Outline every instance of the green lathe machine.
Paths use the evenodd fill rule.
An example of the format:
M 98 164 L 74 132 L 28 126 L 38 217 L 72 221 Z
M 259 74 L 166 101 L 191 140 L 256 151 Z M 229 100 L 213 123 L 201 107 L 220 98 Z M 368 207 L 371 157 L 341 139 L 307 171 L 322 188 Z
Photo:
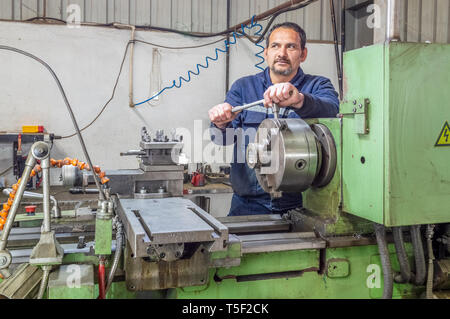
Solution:
M 27 175 L 19 186 L 1 241 L 0 268 L 4 278 L 0 285 L 0 294 L 8 298 L 97 298 L 98 294 L 111 298 L 417 298 L 449 297 L 450 289 L 450 109 L 447 104 L 450 99 L 450 45 L 391 42 L 387 44 L 378 44 L 347 52 L 344 57 L 344 96 L 338 117 L 331 119 L 267 119 L 260 125 L 254 142 L 247 148 L 247 162 L 255 171 L 261 186 L 275 198 L 282 193 L 303 191 L 304 207 L 284 215 L 267 215 L 215 218 L 190 201 L 181 197 L 179 190 L 144 192 L 145 176 L 155 180 L 176 181 L 179 171 L 174 163 L 144 161 L 140 170 L 112 176 L 96 209 L 80 208 L 63 212 L 63 217 L 50 219 L 48 191 L 44 192 L 44 225 L 37 244 L 22 239 L 35 228 L 13 228 L 15 206 L 19 205 Z M 148 159 L 155 159 L 150 152 L 174 148 L 169 142 L 156 147 L 143 137 L 142 150 L 132 153 Z M 40 141 L 30 154 L 44 163 L 50 152 Z M 83 243 L 79 238 L 90 230 L 96 237 Z

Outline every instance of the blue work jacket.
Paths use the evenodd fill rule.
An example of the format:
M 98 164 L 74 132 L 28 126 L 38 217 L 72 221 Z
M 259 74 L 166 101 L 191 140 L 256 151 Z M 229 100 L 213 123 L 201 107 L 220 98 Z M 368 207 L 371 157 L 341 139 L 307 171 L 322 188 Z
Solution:
M 263 120 L 267 118 L 273 118 L 272 110 L 263 106 L 256 106 L 243 111 L 224 129 L 219 129 L 211 122 L 211 139 L 218 145 L 229 145 L 234 143 L 234 152 L 231 167 L 230 179 L 234 193 L 230 215 L 240 215 L 236 210 L 246 211 L 245 215 L 278 212 L 302 206 L 301 193 L 284 193 L 281 198 L 271 200 L 270 195 L 264 191 L 257 181 L 254 170 L 249 168 L 245 162 L 245 156 L 247 145 L 253 142 L 256 130 Z M 291 82 L 305 97 L 303 106 L 299 110 L 289 107 L 280 109 L 279 118 L 313 118 L 336 117 L 339 109 L 339 102 L 338 95 L 329 79 L 324 77 L 305 74 L 300 67 Z M 234 82 L 226 97 L 225 101 L 233 106 L 239 106 L 263 99 L 263 94 L 272 85 L 268 67 L 263 72 L 250 76 L 243 77 Z M 252 201 L 257 202 L 258 211 L 252 212 L 249 208 Z M 240 203 L 245 203 L 246 208 L 239 207 Z M 230 135 L 230 131 L 235 133 Z

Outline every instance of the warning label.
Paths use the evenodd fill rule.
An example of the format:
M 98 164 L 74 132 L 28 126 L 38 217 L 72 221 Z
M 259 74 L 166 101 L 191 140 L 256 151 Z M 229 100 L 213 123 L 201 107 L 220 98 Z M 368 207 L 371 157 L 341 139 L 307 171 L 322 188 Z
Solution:
M 448 122 L 447 121 L 444 125 L 443 129 L 442 129 L 435 146 L 450 146 L 450 127 Z

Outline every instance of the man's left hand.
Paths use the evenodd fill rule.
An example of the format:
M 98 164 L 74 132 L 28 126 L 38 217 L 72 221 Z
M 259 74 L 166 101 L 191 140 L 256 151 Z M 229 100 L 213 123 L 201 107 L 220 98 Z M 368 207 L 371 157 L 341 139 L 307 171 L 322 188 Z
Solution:
M 298 91 L 296 87 L 288 82 L 285 83 L 280 83 L 273 85 L 266 90 L 264 94 L 264 107 L 271 107 L 274 102 L 280 107 L 288 107 L 290 106 L 294 108 L 299 109 L 303 106 L 304 99 L 304 95 Z

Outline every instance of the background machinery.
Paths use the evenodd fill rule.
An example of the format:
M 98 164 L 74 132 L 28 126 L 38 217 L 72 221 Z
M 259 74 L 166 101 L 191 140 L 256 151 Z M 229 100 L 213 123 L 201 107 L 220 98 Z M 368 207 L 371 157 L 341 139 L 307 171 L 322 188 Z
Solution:
M 0 285 L 0 294 L 9 298 L 43 297 L 52 298 L 133 298 L 388 298 L 448 297 L 450 282 L 450 173 L 448 162 L 450 154 L 448 121 L 450 114 L 446 104 L 449 99 L 450 45 L 390 42 L 347 52 L 344 58 L 344 97 L 337 119 L 267 119 L 259 127 L 255 141 L 247 148 L 247 164 L 254 169 L 263 188 L 275 197 L 284 192 L 304 191 L 304 208 L 291 211 L 287 214 L 215 218 L 182 196 L 182 170 L 167 157 L 182 141 L 157 138 L 151 140 L 143 131 L 140 150 L 126 153 L 141 156 L 140 172 L 102 172 L 94 168 L 85 178 L 105 178 L 97 205 L 62 212 L 62 217 L 51 219 L 49 194 L 45 185 L 48 166 L 42 166 L 44 181 L 44 226 L 37 245 L 23 239 L 24 234 L 30 236 L 32 228 L 12 228 L 16 211 L 34 163 L 27 163 L 2 234 L 0 266 L 4 279 Z M 41 141 L 32 148 L 29 158 L 48 158 L 50 150 Z

